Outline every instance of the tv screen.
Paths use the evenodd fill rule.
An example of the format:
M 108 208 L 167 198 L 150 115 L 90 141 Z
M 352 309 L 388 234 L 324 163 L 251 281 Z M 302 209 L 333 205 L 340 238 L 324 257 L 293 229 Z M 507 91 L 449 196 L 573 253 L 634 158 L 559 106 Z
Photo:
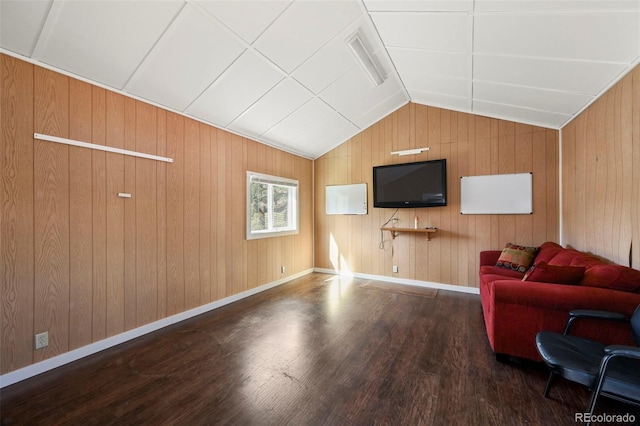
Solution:
M 373 167 L 374 207 L 387 208 L 407 208 L 424 207 L 447 206 L 446 159 L 426 161 Z

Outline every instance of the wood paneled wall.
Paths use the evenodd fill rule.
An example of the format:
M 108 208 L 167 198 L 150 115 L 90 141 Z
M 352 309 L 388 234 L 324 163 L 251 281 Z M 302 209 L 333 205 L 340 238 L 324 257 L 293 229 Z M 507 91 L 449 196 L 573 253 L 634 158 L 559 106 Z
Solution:
M 577 249 L 587 251 L 619 264 L 640 268 L 640 67 L 636 67 L 581 114 L 562 129 L 563 243 Z
M 479 251 L 487 249 L 501 249 L 506 242 L 534 245 L 550 240 L 558 241 L 559 198 L 558 179 L 558 131 L 535 127 L 410 103 L 315 161 L 315 267 L 465 286 L 477 287 Z M 384 247 L 380 248 L 381 235 L 380 228 L 392 215 L 395 209 L 373 208 L 372 166 L 446 158 L 448 169 L 448 207 L 399 209 L 400 227 L 412 227 L 416 215 L 421 226 L 435 226 L 439 228 L 430 241 L 418 234 L 401 234 L 393 241 L 386 232 Z M 464 176 L 533 172 L 533 215 L 461 215 L 459 203 L 459 177 Z M 325 185 L 368 183 L 368 214 L 360 216 L 325 215 Z M 429 152 L 405 157 L 391 156 L 389 152 L 429 146 Z M 398 265 L 399 273 L 392 273 L 392 265 Z
M 1 197 L 0 373 L 5 373 L 183 311 L 313 268 L 313 166 L 311 161 L 226 132 L 170 112 L 4 55 L 0 55 L 1 129 L 0 159 Z M 248 170 L 300 180 L 300 235 L 245 241 L 245 175 Z M 34 140 L 34 132 L 171 157 L 172 164 Z M 49 331 L 49 347 L 34 351 L 34 334 Z M 132 193 L 132 199 L 118 198 L 118 192 Z M 279 272 L 282 265 L 286 266 L 286 275 Z

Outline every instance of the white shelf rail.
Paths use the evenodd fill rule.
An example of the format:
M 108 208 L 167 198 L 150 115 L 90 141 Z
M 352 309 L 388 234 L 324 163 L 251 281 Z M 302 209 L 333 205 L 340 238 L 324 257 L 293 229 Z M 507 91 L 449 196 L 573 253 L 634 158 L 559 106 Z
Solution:
M 165 157 L 133 151 L 107 146 L 95 144 L 64 138 L 36 133 L 34 133 L 34 138 L 37 139 L 51 142 L 69 145 L 91 149 L 127 155 L 164 162 L 173 163 L 173 159 Z

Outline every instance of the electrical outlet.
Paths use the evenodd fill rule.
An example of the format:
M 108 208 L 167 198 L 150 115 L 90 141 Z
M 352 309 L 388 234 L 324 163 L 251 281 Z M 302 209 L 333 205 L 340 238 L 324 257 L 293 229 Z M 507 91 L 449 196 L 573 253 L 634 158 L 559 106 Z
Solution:
M 35 349 L 41 349 L 48 346 L 48 332 L 42 332 L 44 333 L 36 334 L 35 337 Z
M 286 269 L 285 266 L 281 266 L 281 273 L 284 274 Z
M 397 265 L 393 265 L 393 273 L 398 273 L 398 267 Z

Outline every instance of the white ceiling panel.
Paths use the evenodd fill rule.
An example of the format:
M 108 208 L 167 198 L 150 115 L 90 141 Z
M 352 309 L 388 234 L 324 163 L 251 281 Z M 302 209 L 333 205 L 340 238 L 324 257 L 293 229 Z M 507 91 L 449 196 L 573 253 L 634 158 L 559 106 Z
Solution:
M 487 55 L 474 55 L 474 73 L 475 79 L 531 87 L 539 87 L 545 89 L 560 90 L 582 94 L 596 94 L 627 69 L 623 64 L 600 62 L 590 62 L 559 59 L 533 58 Z
M 413 90 L 417 90 L 457 97 L 471 97 L 471 81 L 467 79 L 440 77 L 442 76 L 430 76 L 426 79 L 424 75 L 409 73 L 403 73 L 403 82 L 406 87 Z
M 474 51 L 478 53 L 585 60 L 627 63 L 636 59 L 640 48 L 639 26 L 640 20 L 640 12 L 632 13 L 623 12 L 596 13 L 559 13 L 555 14 L 531 13 L 476 14 L 474 22 Z
M 449 96 L 441 94 L 412 89 L 408 89 L 408 91 L 412 101 L 417 103 L 456 111 L 467 112 L 472 112 L 471 98 L 468 98 Z
M 604 12 L 611 11 L 620 11 L 624 10 L 629 11 L 640 10 L 640 3 L 636 0 L 522 0 L 516 1 L 494 0 L 474 0 L 474 9 L 478 12 L 485 11 L 502 12 L 509 11 L 528 12 L 547 11 L 545 12 L 588 11 Z
M 136 95 L 173 108 L 182 112 L 204 90 L 243 52 L 244 46 L 224 28 L 188 4 L 176 19 L 145 60 L 127 86 L 126 90 Z
M 462 11 L 470 11 L 473 7 L 473 0 L 365 0 L 366 7 L 370 12 L 377 11 L 394 11 L 417 12 L 439 12 Z
M 374 23 L 387 48 L 396 47 L 462 52 L 471 52 L 471 29 L 469 16 L 465 13 L 393 13 L 377 12 L 371 14 Z
M 364 70 L 360 67 L 355 67 L 350 71 L 318 95 L 326 102 L 350 120 L 355 121 L 364 112 L 368 111 L 372 105 L 376 105 L 396 92 L 403 87 L 394 79 L 390 78 L 386 79 L 380 86 L 374 86 L 365 74 Z
M 345 141 L 359 132 L 361 130 L 336 112 L 332 112 L 327 117 L 298 137 L 289 145 L 292 149 L 300 151 L 304 150 L 309 152 L 313 158 L 317 158 L 324 153 L 334 148 L 342 143 L 337 141 Z
M 341 0 L 343 1 L 298 1 L 289 7 L 263 34 L 255 43 L 256 49 L 272 60 L 285 71 L 290 73 L 318 50 L 351 22 L 361 16 L 361 9 L 356 1 Z
M 202 7 L 218 19 L 248 43 L 254 42 L 259 35 L 292 3 L 292 0 L 271 0 L 267 1 L 261 0 L 245 0 L 239 1 L 217 0 L 215 1 L 199 1 L 196 3 Z
M 305 88 L 291 78 L 287 78 L 270 91 L 263 97 L 248 109 L 237 119 L 232 122 L 229 128 L 237 132 L 252 137 L 257 138 L 286 117 L 302 105 L 311 99 L 313 95 Z
M 285 77 L 283 73 L 255 52 L 248 50 L 236 61 L 188 107 L 187 113 L 203 120 L 211 122 L 218 126 L 225 127 L 266 93 Z
M 566 115 L 569 115 L 575 111 L 580 109 L 593 100 L 593 96 L 566 92 L 494 83 L 478 81 L 474 81 L 473 86 L 474 99 L 496 103 L 514 105 Z
M 1 0 L 0 3 L 0 40 L 2 40 L 2 47 L 10 51 L 26 56 L 30 56 L 37 40 L 52 2 L 52 0 L 48 1 L 26 1 L 22 0 L 18 1 Z
M 469 79 L 471 70 L 471 55 L 464 53 L 435 51 L 416 49 L 397 48 L 393 47 L 388 49 L 390 55 L 398 71 L 403 75 L 407 73 L 417 74 L 425 76 L 440 76 L 454 78 L 462 78 Z
M 260 138 L 275 144 L 279 143 L 289 144 L 308 129 L 323 120 L 334 111 L 329 106 L 317 98 L 313 98 L 273 127 Z
M 177 1 L 154 2 L 153 7 L 158 12 L 148 16 L 148 5 L 135 2 L 94 1 L 90 2 L 71 1 L 67 2 L 54 2 L 47 21 L 33 55 L 43 62 L 73 73 L 115 88 L 122 88 L 131 75 L 183 6 L 183 2 Z
M 317 53 L 295 70 L 292 76 L 312 91 L 317 94 L 357 65 L 353 55 L 348 51 L 347 46 L 344 40 L 338 39 L 328 44 Z
M 392 95 L 359 116 L 355 119 L 355 123 L 359 128 L 363 130 L 379 121 L 379 116 L 387 116 L 409 102 L 409 98 L 407 93 L 403 88 L 392 94 Z
M 318 157 L 410 101 L 421 104 L 558 129 L 640 63 L 640 0 L 209 0 L 96 0 L 92 1 L 0 0 L 0 51 L 103 86 L 129 96 L 141 98 L 212 125 L 311 158 Z M 366 74 L 362 63 L 345 41 L 357 32 L 385 79 L 378 87 Z
M 478 100 L 474 100 L 473 105 L 473 112 L 479 115 L 483 115 L 491 117 L 498 117 L 521 123 L 552 128 L 558 128 L 564 124 L 571 116 L 567 115 L 525 108 L 519 106 L 499 104 Z

